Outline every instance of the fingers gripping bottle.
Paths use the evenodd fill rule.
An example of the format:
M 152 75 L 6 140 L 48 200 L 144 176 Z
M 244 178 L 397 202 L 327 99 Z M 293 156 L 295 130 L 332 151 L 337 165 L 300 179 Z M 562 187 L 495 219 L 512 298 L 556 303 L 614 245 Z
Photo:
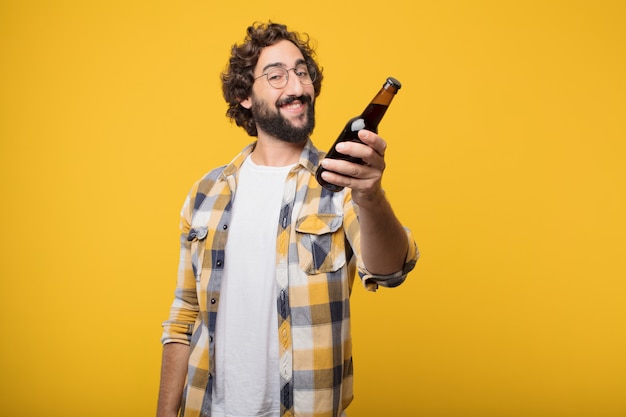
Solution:
M 336 149 L 336 145 L 342 142 L 349 141 L 363 143 L 358 137 L 358 130 L 365 129 L 377 133 L 378 125 L 397 92 L 401 88 L 401 84 L 396 78 L 388 77 L 383 86 L 360 115 L 350 119 L 329 151 L 326 158 L 339 159 L 361 164 L 364 164 L 361 159 L 339 153 Z M 317 181 L 325 188 L 334 192 L 341 191 L 344 187 L 329 183 L 322 178 L 321 173 L 327 170 L 320 165 L 317 170 L 316 175 Z

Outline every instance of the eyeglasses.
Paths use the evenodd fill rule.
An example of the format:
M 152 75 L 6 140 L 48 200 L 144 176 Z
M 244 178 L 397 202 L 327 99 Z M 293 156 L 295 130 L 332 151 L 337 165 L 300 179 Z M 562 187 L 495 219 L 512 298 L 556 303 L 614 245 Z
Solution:
M 265 76 L 269 84 L 276 89 L 284 88 L 287 84 L 289 79 L 289 71 L 293 71 L 300 83 L 304 85 L 310 85 L 315 81 L 316 75 L 315 69 L 304 64 L 300 64 L 294 68 L 288 69 L 278 66 L 274 66 L 265 73 L 254 79 L 257 80 Z

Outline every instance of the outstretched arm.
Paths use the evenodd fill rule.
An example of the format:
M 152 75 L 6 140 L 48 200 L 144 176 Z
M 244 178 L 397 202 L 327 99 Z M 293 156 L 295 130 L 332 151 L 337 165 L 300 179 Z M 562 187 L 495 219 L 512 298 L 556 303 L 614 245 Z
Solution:
M 324 179 L 329 182 L 351 188 L 353 202 L 359 206 L 359 217 L 361 228 L 361 249 L 364 265 L 371 273 L 384 275 L 394 273 L 402 269 L 405 261 L 408 249 L 408 242 L 406 232 L 394 213 L 392 208 L 381 187 L 382 176 L 385 168 L 384 154 L 387 146 L 385 141 L 379 136 L 371 131 L 361 130 L 358 135 L 364 144 L 353 142 L 344 142 L 338 145 L 337 150 L 341 153 L 362 159 L 366 164 L 361 165 L 342 160 L 325 158 L 321 164 L 328 170 L 322 174 Z

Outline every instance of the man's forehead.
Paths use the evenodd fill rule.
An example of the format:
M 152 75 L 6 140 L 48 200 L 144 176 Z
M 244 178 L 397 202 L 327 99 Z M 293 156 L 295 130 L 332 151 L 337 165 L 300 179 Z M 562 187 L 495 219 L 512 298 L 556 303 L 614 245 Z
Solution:
M 291 42 L 286 40 L 283 40 L 273 45 L 266 47 L 262 50 L 257 63 L 257 67 L 264 69 L 273 66 L 279 66 L 287 68 L 290 68 L 300 63 L 305 62 L 303 55 L 299 48 Z

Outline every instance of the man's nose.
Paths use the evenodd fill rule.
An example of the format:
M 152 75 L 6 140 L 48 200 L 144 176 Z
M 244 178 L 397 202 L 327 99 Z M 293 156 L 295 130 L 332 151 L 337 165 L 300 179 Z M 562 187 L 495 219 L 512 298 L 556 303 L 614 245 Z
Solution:
M 294 68 L 288 72 L 288 77 L 287 84 L 285 88 L 285 93 L 289 95 L 301 96 L 304 91 L 303 86 L 295 73 Z

